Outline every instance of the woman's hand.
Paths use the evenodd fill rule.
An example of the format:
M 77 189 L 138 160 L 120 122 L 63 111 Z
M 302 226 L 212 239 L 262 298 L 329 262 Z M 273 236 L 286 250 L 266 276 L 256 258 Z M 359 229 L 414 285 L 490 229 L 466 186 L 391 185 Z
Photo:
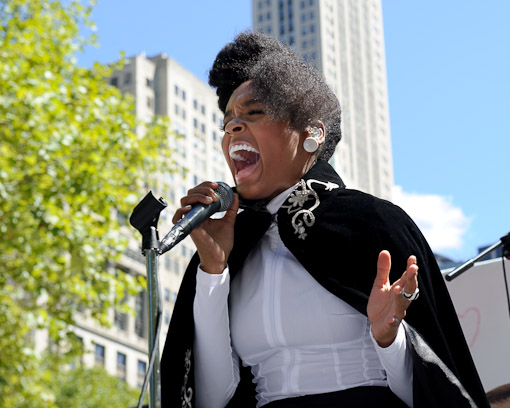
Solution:
M 239 204 L 238 195 L 234 193 L 234 201 L 231 207 L 226 212 L 224 217 L 220 219 L 208 219 L 190 233 L 190 235 L 196 246 L 200 257 L 201 267 L 203 271 L 213 274 L 221 274 L 226 266 L 228 258 L 233 246 L 234 230 L 234 225 Z M 181 198 L 181 207 L 176 212 L 172 220 L 174 224 L 190 211 L 193 205 L 197 203 L 210 204 L 215 201 L 219 200 L 214 191 L 219 185 L 214 182 L 204 182 L 189 190 L 187 196 Z
M 367 314 L 372 327 L 372 334 L 374 338 L 381 347 L 387 347 L 392 344 L 396 336 L 400 322 L 406 315 L 406 311 L 411 303 L 411 300 L 406 299 L 401 292 L 403 287 L 406 293 L 410 294 L 414 293 L 418 286 L 417 274 L 418 270 L 416 263 L 416 257 L 413 255 L 408 258 L 406 270 L 398 280 L 391 284 L 389 280 L 389 275 L 391 267 L 391 257 L 389 251 L 382 251 L 379 255 L 377 266 L 377 274 L 372 288 L 367 307 Z

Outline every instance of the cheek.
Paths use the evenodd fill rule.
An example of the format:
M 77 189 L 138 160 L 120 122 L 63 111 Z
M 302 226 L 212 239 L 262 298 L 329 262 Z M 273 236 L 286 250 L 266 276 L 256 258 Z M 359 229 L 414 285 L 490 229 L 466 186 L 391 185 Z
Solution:
M 228 136 L 225 134 L 223 137 L 221 144 L 223 153 L 225 158 L 225 160 L 229 161 L 228 147 L 229 143 Z

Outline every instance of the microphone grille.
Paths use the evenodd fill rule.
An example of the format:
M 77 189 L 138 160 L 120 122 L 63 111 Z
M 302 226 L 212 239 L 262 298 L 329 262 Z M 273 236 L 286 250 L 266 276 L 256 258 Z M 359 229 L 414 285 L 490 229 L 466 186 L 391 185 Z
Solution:
M 228 210 L 231 206 L 233 204 L 234 196 L 232 189 L 226 184 L 222 182 L 218 182 L 218 186 L 215 191 L 216 195 L 220 198 L 219 199 L 221 205 L 219 210 L 220 212 Z

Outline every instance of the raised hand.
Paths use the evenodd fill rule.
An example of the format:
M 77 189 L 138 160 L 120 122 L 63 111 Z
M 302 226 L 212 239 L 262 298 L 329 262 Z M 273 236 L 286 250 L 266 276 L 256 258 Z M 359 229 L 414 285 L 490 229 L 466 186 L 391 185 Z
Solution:
M 374 338 L 381 347 L 387 347 L 392 344 L 396 336 L 400 322 L 406 315 L 406 311 L 412 301 L 405 297 L 416 292 L 418 287 L 416 257 L 412 255 L 408 258 L 406 270 L 399 279 L 392 284 L 389 280 L 389 276 L 391 267 L 391 257 L 389 251 L 382 251 L 379 255 L 377 266 L 377 274 L 370 295 L 367 307 L 367 314 L 372 327 L 372 334 Z
M 193 230 L 190 235 L 196 246 L 200 257 L 201 267 L 203 271 L 213 274 L 221 274 L 226 266 L 228 257 L 233 247 L 234 227 L 236 217 L 239 204 L 238 195 L 234 193 L 234 201 L 230 209 L 226 211 L 225 216 L 220 219 L 209 219 Z M 219 186 L 214 182 L 204 182 L 189 190 L 186 196 L 181 199 L 181 207 L 175 213 L 172 222 L 176 223 L 191 210 L 193 204 L 199 203 L 210 204 L 214 201 L 218 201 L 218 198 L 213 191 Z

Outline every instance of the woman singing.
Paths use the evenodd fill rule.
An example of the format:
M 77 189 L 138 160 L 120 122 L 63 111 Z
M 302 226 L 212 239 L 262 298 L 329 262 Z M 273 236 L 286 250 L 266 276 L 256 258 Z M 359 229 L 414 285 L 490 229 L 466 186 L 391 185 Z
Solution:
M 348 189 L 328 162 L 340 138 L 340 104 L 319 73 L 299 59 L 288 47 L 263 34 L 242 33 L 220 51 L 210 72 L 209 84 L 217 89 L 220 109 L 224 112 L 223 151 L 235 181 L 236 193 L 234 203 L 222 219 L 209 219 L 191 234 L 197 250 L 184 276 L 169 329 L 161 366 L 163 407 L 232 407 L 489 407 L 438 266 L 422 234 L 408 216 L 395 205 L 359 191 Z M 174 217 L 176 223 L 195 204 L 215 201 L 215 182 L 204 182 L 188 191 Z

